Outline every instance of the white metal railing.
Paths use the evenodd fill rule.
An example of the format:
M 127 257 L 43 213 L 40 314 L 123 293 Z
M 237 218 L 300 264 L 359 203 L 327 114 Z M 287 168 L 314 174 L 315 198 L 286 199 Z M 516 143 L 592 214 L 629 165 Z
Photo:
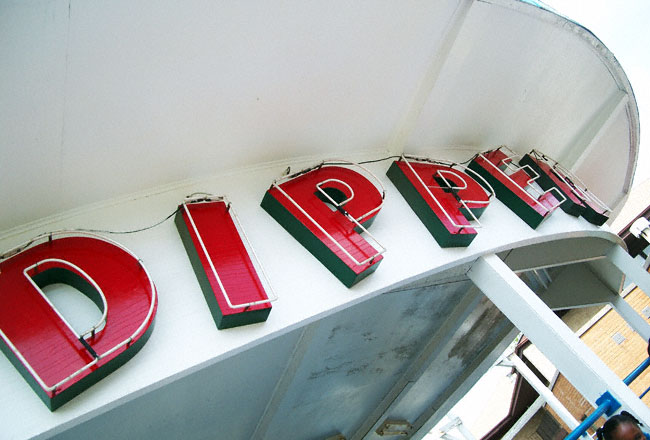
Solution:
M 182 205 L 199 243 L 202 251 L 219 286 L 229 307 L 233 309 L 246 308 L 257 305 L 269 303 L 278 299 L 258 258 L 246 234 L 236 213 L 225 196 L 217 196 L 207 195 L 199 198 L 186 198 Z M 230 215 L 238 231 L 245 241 L 244 246 L 250 251 L 257 265 L 256 269 L 260 270 L 267 284 L 265 287 L 269 289 L 272 295 L 272 298 L 240 304 L 233 304 L 219 276 L 208 251 L 191 214 L 187 206 L 188 202 L 189 204 L 212 203 L 225 203 L 227 211 Z
M 451 224 L 455 227 L 460 229 L 471 228 L 475 229 L 482 228 L 481 223 L 468 206 L 468 203 L 483 204 L 487 206 L 490 202 L 490 198 L 495 194 L 493 188 L 484 178 L 474 171 L 470 169 L 451 162 L 441 161 L 435 161 L 428 159 L 411 156 L 402 155 L 400 159 L 405 162 L 408 167 L 418 181 L 426 191 L 429 196 L 437 205 Z M 430 188 L 443 188 L 439 186 L 427 185 L 420 176 L 414 169 L 408 160 L 409 158 L 421 162 L 426 162 L 434 164 L 453 166 L 454 165 L 463 168 L 463 171 L 470 171 L 481 179 L 490 190 L 487 201 L 469 200 L 465 200 L 461 199 L 460 202 L 472 218 L 469 225 L 457 224 L 440 202 L 436 196 L 432 193 Z M 437 174 L 445 183 L 448 189 L 457 189 L 459 190 L 467 188 L 467 183 L 462 176 L 450 170 L 437 170 Z M 450 182 L 444 177 L 444 173 L 452 175 L 464 183 L 464 186 L 460 187 L 452 186 Z
M 560 206 L 567 199 L 555 186 L 545 191 L 541 191 L 531 184 L 540 176 L 528 165 L 516 168 L 510 164 L 516 156 L 514 153 L 499 162 L 511 170 L 524 170 L 524 168 L 528 167 L 535 176 L 527 181 L 527 186 L 534 192 L 538 194 L 537 198 L 534 196 L 512 179 L 509 174 L 505 172 L 496 164 L 486 158 L 483 153 L 479 153 L 476 157 L 480 157 L 499 173 L 513 184 L 521 189 L 530 199 L 534 203 L 547 212 L 551 212 Z M 558 203 L 548 208 L 539 201 L 540 198 L 546 194 L 554 191 L 558 196 L 554 196 Z M 499 147 L 499 149 L 506 148 L 504 147 Z M 531 177 L 527 172 L 526 174 Z
M 94 366 L 102 359 L 110 355 L 119 349 L 126 345 L 128 347 L 136 336 L 144 330 L 144 328 L 151 318 L 156 304 L 157 294 L 155 286 L 146 268 L 140 259 L 128 249 L 120 244 L 102 236 L 86 232 L 74 231 L 55 231 L 38 235 L 31 240 L 5 253 L 5 255 L 16 249 L 18 251 L 6 259 L 8 259 L 19 254 L 42 240 L 48 239 L 50 240 L 55 236 L 85 236 L 101 240 L 116 246 L 126 252 L 138 262 L 145 273 L 150 283 L 152 297 L 151 304 L 146 317 L 137 329 L 127 338 L 102 354 L 97 354 L 92 361 L 53 385 L 47 385 L 44 381 L 27 360 L 0 328 L 0 335 L 10 348 L 41 387 L 47 392 L 56 393 L 57 389 L 80 374 Z M 53 307 L 56 313 L 61 316 L 56 309 Z M 69 328 L 69 324 L 64 320 Z M 74 330 L 70 330 L 75 334 Z
M 592 202 L 606 214 L 612 211 L 605 203 L 587 189 L 583 181 L 575 174 L 563 166 L 556 160 L 537 150 L 533 149 L 531 154 L 547 163 L 555 172 L 556 176 L 572 189 L 571 190 L 581 199 Z M 575 184 L 577 182 L 582 188 Z
M 277 189 L 286 198 L 343 253 L 358 266 L 362 266 L 371 262 L 380 255 L 384 253 L 387 249 L 359 222 L 363 219 L 378 211 L 383 205 L 385 197 L 385 190 L 379 179 L 371 172 L 366 168 L 356 163 L 343 160 L 331 160 L 321 162 L 319 165 L 273 181 L 272 187 Z M 381 189 L 382 202 L 376 207 L 363 214 L 359 217 L 355 218 L 344 210 L 341 210 L 342 214 L 364 233 L 368 235 L 380 249 L 378 249 L 371 244 L 376 253 L 362 261 L 358 260 L 333 237 L 286 192 L 280 185 L 308 172 L 327 165 L 334 166 L 340 164 L 357 166 L 373 177 Z M 354 196 L 353 191 L 350 197 L 341 203 L 337 202 L 323 190 L 319 187 L 324 183 L 334 180 L 343 183 L 351 190 L 348 184 L 337 179 L 327 179 L 316 184 L 317 190 L 325 194 L 327 198 L 336 208 L 340 208 Z

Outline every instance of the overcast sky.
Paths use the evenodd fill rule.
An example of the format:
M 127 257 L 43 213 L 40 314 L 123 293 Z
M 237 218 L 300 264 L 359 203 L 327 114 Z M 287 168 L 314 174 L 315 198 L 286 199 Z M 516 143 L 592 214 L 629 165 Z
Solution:
M 542 0 L 557 12 L 581 24 L 597 36 L 615 56 L 627 74 L 635 94 L 640 116 L 640 152 L 633 186 L 637 186 L 644 181 L 650 178 L 650 0 Z

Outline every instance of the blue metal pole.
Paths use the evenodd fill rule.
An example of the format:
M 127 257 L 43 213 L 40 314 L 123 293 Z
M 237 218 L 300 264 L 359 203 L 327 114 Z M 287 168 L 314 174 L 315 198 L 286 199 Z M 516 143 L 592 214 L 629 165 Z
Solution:
M 609 392 L 605 392 L 595 403 L 599 405 L 594 412 L 590 415 L 577 427 L 567 436 L 566 435 L 565 440 L 577 440 L 603 415 L 611 416 L 621 405 Z
M 639 397 L 640 399 L 644 397 L 650 390 L 650 387 L 648 387 Z
M 580 438 L 602 415 L 606 413 L 612 403 L 606 402 L 602 404 L 590 415 L 575 429 L 564 439 L 567 440 L 576 440 Z
M 607 392 L 596 401 L 599 405 L 594 412 L 590 415 L 575 429 L 564 439 L 566 440 L 577 440 L 581 436 L 604 414 L 611 415 L 621 405 Z M 638 376 L 650 366 L 650 357 L 645 360 L 622 381 L 627 385 L 628 385 L 634 381 Z M 645 395 L 648 391 L 647 389 L 641 396 Z
M 638 376 L 650 366 L 650 357 L 645 360 L 634 370 L 622 381 L 627 385 L 630 385 Z

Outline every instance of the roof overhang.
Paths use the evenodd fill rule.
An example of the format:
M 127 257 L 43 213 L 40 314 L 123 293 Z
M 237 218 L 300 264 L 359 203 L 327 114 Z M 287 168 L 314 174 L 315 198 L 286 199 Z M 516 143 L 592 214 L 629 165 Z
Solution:
M 3 6 L 0 84 L 0 126 L 5 165 L 1 171 L 3 213 L 0 231 L 118 196 L 150 193 L 178 182 L 264 163 L 309 158 L 345 157 L 353 160 L 358 153 L 403 153 L 469 157 L 471 153 L 504 144 L 521 154 L 537 148 L 575 171 L 593 192 L 614 209 L 630 189 L 639 145 L 639 116 L 631 85 L 613 54 L 586 28 L 530 3 L 507 0 L 450 0 L 369 5 L 354 2 L 295 4 L 264 2 L 254 6 L 214 3 L 193 7 L 173 3 L 154 9 L 128 3 L 118 4 L 53 2 L 13 3 Z

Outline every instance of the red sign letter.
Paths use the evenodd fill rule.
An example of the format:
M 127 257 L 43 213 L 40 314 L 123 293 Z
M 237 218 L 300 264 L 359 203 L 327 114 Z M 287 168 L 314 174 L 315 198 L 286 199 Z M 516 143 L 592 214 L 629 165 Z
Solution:
M 609 217 L 610 209 L 592 194 L 585 189 L 581 189 L 577 184 L 581 181 L 567 170 L 562 167 L 558 162 L 533 149 L 529 154 L 524 155 L 520 161 L 520 165 L 528 165 L 539 174 L 540 178 L 536 181 L 545 191 L 555 187 L 567 200 L 559 206 L 567 213 L 574 216 L 581 216 L 590 222 L 599 226 L 605 223 Z
M 76 235 L 52 239 L 21 251 L 0 263 L 0 333 L 6 345 L 2 345 L 3 351 L 49 408 L 54 410 L 130 359 L 145 343 L 151 331 L 157 304 L 155 288 L 146 271 L 137 258 L 125 249 L 104 239 Z M 75 287 L 94 301 L 103 312 L 102 320 L 82 334 L 78 334 L 59 313 L 40 288 L 54 283 L 63 283 Z
M 219 329 L 229 328 L 247 324 L 266 321 L 271 309 L 270 301 L 267 296 L 231 215 L 232 209 L 223 197 L 194 200 L 182 204 L 176 216 L 176 224 L 200 285 L 216 324 Z
M 538 176 L 529 166 L 519 167 L 513 163 L 513 154 L 509 156 L 504 151 L 504 146 L 499 148 L 477 155 L 470 163 L 469 168 L 481 175 L 495 190 L 497 198 L 507 206 L 531 227 L 535 228 L 555 210 L 565 199 L 554 187 L 544 192 L 537 189 L 534 183 Z
M 477 234 L 474 228 L 478 227 L 478 219 L 489 203 L 491 195 L 484 190 L 481 185 L 461 169 L 458 165 L 422 159 L 408 159 L 403 156 L 400 160 L 393 163 L 387 172 L 388 176 L 441 247 L 459 247 L 468 246 Z
M 383 196 L 366 177 L 350 169 L 339 166 L 322 164 L 320 166 L 296 174 L 287 178 L 281 183 L 274 183 L 264 196 L 261 206 L 322 263 L 344 284 L 349 287 L 375 270 L 382 259 L 383 247 L 378 251 L 359 234 L 364 232 L 374 239 L 364 228 L 373 221 L 383 202 Z

